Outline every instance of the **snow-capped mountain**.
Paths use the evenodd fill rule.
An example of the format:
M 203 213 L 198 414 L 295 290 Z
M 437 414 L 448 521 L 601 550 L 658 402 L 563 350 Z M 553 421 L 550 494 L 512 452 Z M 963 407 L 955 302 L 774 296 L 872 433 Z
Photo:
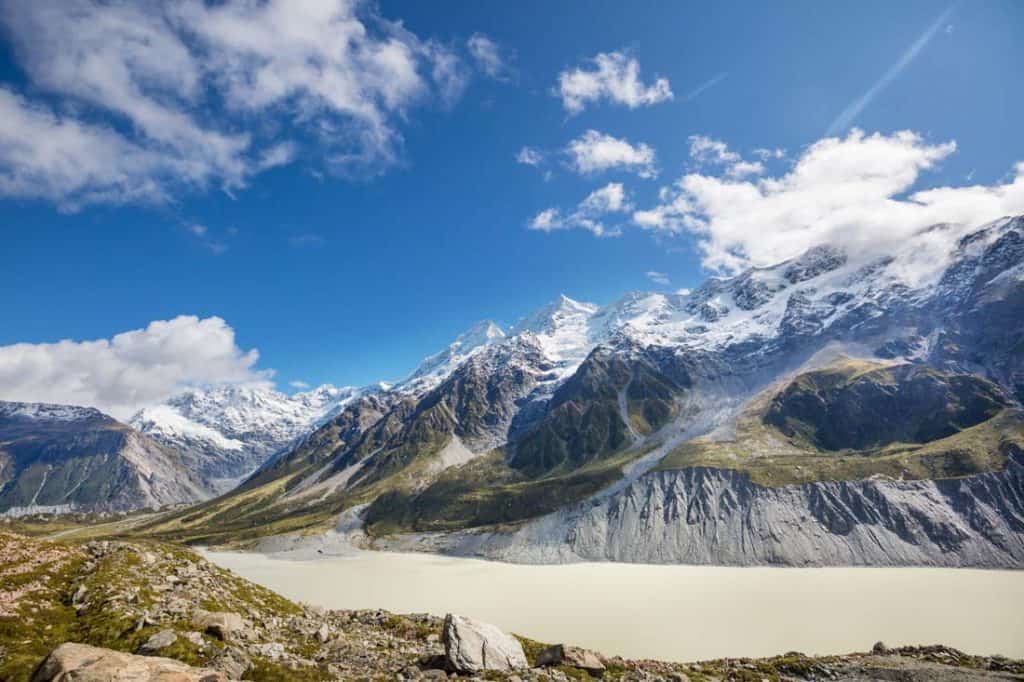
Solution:
M 207 389 L 190 389 L 172 397 L 163 404 L 143 409 L 130 419 L 131 425 L 159 442 L 181 451 L 192 468 L 219 493 L 229 489 L 269 458 L 313 430 L 340 410 L 361 392 L 358 388 L 323 385 L 314 389 L 289 395 L 262 387 L 244 386 L 224 386 Z
M 434 530 L 439 534 L 401 536 L 394 545 L 535 561 L 594 559 L 752 563 L 928 563 L 946 565 L 1023 565 L 1024 433 L 1024 344 L 1024 216 L 974 228 L 937 225 L 884 257 L 823 245 L 775 266 L 753 268 L 732 277 L 713 277 L 688 294 L 631 293 L 604 307 L 560 297 L 503 333 L 494 324 L 479 325 L 430 358 L 405 383 L 357 398 L 244 487 L 237 507 L 226 497 L 225 519 L 262 521 L 279 513 L 295 526 L 321 523 L 334 511 L 368 503 L 357 519 L 377 539 L 400 532 Z M 908 418 L 928 425 L 919 441 L 878 452 L 848 444 L 852 457 L 823 451 L 798 435 L 860 414 L 895 391 L 916 401 L 897 400 L 874 424 L 905 410 Z M 765 405 L 783 388 L 797 396 L 776 423 L 760 422 Z M 991 396 L 991 408 L 964 418 L 955 416 L 981 396 Z M 987 490 L 983 509 L 971 495 L 956 496 L 959 476 L 964 490 Z M 856 496 L 858 509 L 844 511 L 848 496 Z M 797 538 L 783 548 L 775 540 L 782 536 Z M 827 402 L 835 418 L 818 414 Z
M 122 511 L 201 501 L 212 492 L 184 463 L 180 454 L 93 408 L 39 403 L 0 402 L 0 515 L 15 516 L 34 513 L 62 513 L 76 511 Z
M 500 342 L 507 338 L 505 333 L 496 323 L 484 320 L 458 336 L 447 348 L 424 359 L 407 379 L 393 387 L 397 391 L 410 394 L 419 394 L 439 384 L 459 366 L 487 347 Z

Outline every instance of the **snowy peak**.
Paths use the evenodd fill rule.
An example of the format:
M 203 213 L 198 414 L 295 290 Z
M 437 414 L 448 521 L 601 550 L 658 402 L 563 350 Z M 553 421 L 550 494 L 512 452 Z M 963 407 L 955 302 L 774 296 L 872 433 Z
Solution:
M 559 298 L 537 310 L 517 323 L 512 331 L 512 336 L 525 332 L 530 332 L 539 336 L 555 334 L 566 328 L 583 326 L 590 317 L 600 308 L 596 305 L 577 301 L 562 294 Z
M 398 391 L 417 393 L 437 385 L 453 372 L 457 367 L 486 347 L 505 341 L 506 333 L 494 322 L 487 320 L 478 323 L 458 336 L 447 348 L 424 359 L 407 380 L 398 385 Z
M 68 405 L 41 403 L 11 402 L 0 401 L 0 418 L 18 418 L 42 422 L 80 422 L 100 420 L 112 422 L 116 420 L 94 408 Z
M 536 311 L 519 322 L 512 330 L 512 336 L 531 336 L 549 359 L 559 363 L 579 363 L 597 342 L 592 322 L 595 314 L 600 308 L 593 304 L 580 302 L 561 294 L 558 299 Z
M 131 425 L 161 443 L 177 449 L 194 459 L 193 466 L 201 476 L 219 490 L 226 489 L 254 470 L 268 458 L 318 427 L 361 393 L 359 389 L 326 385 L 290 396 L 261 386 L 233 385 L 204 389 L 190 389 L 170 398 L 163 404 L 143 409 L 130 420 Z

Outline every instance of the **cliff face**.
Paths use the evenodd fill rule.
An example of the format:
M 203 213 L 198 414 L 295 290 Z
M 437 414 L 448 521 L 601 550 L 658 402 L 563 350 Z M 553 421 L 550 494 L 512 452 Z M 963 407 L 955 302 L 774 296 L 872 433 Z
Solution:
M 0 513 L 11 516 L 41 512 L 95 511 L 124 511 L 200 501 L 211 492 L 199 478 L 184 465 L 180 453 L 161 445 L 135 430 L 94 409 L 47 404 L 0 402 Z
M 531 522 L 512 533 L 468 532 L 457 534 L 407 536 L 385 543 L 387 547 L 431 550 L 525 563 L 556 563 L 582 560 L 701 564 L 821 566 L 840 565 L 889 566 L 911 565 L 957 567 L 1024 568 L 1024 452 L 1012 452 L 1003 471 L 958 479 L 902 481 L 886 480 L 835 481 L 773 487 L 756 485 L 746 474 L 724 469 L 697 468 L 647 473 L 601 502 L 578 505 Z

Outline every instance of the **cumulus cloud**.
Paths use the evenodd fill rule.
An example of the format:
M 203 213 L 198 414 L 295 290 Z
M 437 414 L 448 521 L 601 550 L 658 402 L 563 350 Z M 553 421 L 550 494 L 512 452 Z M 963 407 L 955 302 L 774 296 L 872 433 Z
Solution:
M 654 178 L 657 174 L 655 167 L 656 155 L 653 148 L 643 143 L 634 146 L 626 140 L 613 137 L 594 130 L 588 130 L 584 134 L 570 142 L 565 152 L 570 156 L 570 166 L 580 174 L 591 174 L 617 168 L 634 172 L 644 178 Z
M 725 142 L 701 135 L 693 135 L 688 138 L 690 145 L 689 153 L 691 158 L 699 163 L 727 164 L 736 162 L 740 160 L 740 155 L 730 150 Z
M 733 178 L 742 178 L 754 175 L 760 175 L 765 172 L 765 168 L 762 162 L 756 161 L 747 161 L 741 160 L 728 167 L 727 174 Z
M 124 421 L 140 408 L 163 401 L 184 387 L 213 384 L 244 383 L 269 384 L 271 372 L 255 369 L 260 354 L 254 349 L 246 351 L 237 346 L 234 330 L 222 319 L 217 317 L 180 316 L 170 320 L 151 322 L 147 327 L 118 334 L 112 338 L 87 341 L 64 340 L 54 343 L 20 343 L 0 347 L 0 400 L 43 402 L 93 406 Z
M 598 237 L 612 237 L 621 235 L 621 230 L 618 226 L 608 227 L 603 220 L 610 215 L 627 213 L 632 210 L 633 206 L 622 183 L 610 183 L 592 192 L 578 204 L 572 212 L 564 215 L 560 209 L 554 208 L 546 209 L 537 214 L 528 224 L 529 229 L 547 232 L 559 230 L 576 229 L 586 230 Z
M 516 156 L 517 163 L 536 167 L 543 163 L 544 159 L 544 155 L 542 151 L 532 147 L 524 146 L 519 151 Z
M 87 203 L 157 202 L 167 200 L 166 184 L 173 179 L 202 182 L 202 171 L 190 166 L 184 159 L 169 157 L 160 152 L 132 142 L 107 126 L 86 124 L 72 117 L 60 116 L 43 105 L 31 103 L 7 89 L 0 88 L 0 196 L 46 199 L 72 211 Z
M 5 195 L 53 200 L 70 208 L 97 202 L 164 201 L 180 189 L 218 186 L 229 192 L 244 187 L 253 174 L 293 161 L 302 142 L 317 152 L 320 162 L 337 171 L 383 168 L 397 159 L 402 139 L 397 126 L 412 106 L 435 94 L 442 98 L 459 89 L 461 76 L 456 55 L 434 41 L 425 41 L 379 16 L 371 5 L 354 0 L 290 0 L 158 3 L 88 0 L 0 0 L 0 20 L 34 89 L 60 104 L 60 110 L 5 92 L 1 98 L 4 141 L 21 136 L 18 152 L 0 151 L 0 191 Z M 48 131 L 63 141 L 57 153 Z M 280 140 L 283 129 L 296 139 Z
M 499 80 L 508 80 L 512 72 L 498 44 L 486 35 L 479 33 L 475 33 L 467 40 L 467 48 L 481 71 L 491 78 Z
M 663 286 L 670 286 L 670 280 L 666 273 L 655 271 L 648 271 L 646 274 L 647 278 L 654 283 Z
M 579 114 L 590 103 L 606 100 L 626 106 L 631 109 L 671 100 L 673 96 L 669 81 L 665 78 L 657 78 L 649 85 L 645 85 L 640 78 L 640 65 L 636 58 L 624 52 L 598 53 L 586 66 L 564 71 L 559 74 L 556 93 L 560 96 L 564 109 L 571 114 Z
M 916 189 L 922 173 L 934 169 L 956 149 L 955 141 L 932 143 L 912 131 L 868 135 L 856 129 L 844 138 L 823 138 L 806 149 L 787 173 L 774 177 L 736 179 L 723 167 L 716 173 L 690 172 L 662 191 L 657 206 L 634 212 L 632 221 L 641 228 L 669 233 L 689 232 L 697 235 L 705 267 L 731 272 L 752 265 L 768 265 L 797 255 L 814 245 L 829 243 L 845 245 L 852 252 L 867 256 L 890 253 L 925 228 L 943 222 L 970 228 L 1005 215 L 1024 213 L 1024 163 L 1017 163 L 1012 177 L 998 184 Z M 939 231 L 929 241 L 939 259 L 961 232 L 955 229 Z M 721 158 L 720 148 L 712 153 Z

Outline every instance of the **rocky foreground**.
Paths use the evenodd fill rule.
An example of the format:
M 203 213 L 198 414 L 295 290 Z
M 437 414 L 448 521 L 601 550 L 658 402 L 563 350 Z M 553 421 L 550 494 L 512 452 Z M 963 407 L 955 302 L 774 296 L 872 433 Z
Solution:
M 381 611 L 324 610 L 296 604 L 209 563 L 187 549 L 171 545 L 136 542 L 95 541 L 85 544 L 56 544 L 0 532 L 0 680 L 90 680 L 143 680 L 217 682 L 224 680 L 415 680 L 456 678 L 526 680 L 612 679 L 630 680 L 1024 680 L 1024 662 L 995 657 L 971 656 L 944 646 L 887 648 L 880 643 L 869 653 L 813 658 L 796 652 L 769 659 L 734 659 L 685 664 L 621 659 L 567 645 L 545 645 L 462 616 L 399 615 Z

